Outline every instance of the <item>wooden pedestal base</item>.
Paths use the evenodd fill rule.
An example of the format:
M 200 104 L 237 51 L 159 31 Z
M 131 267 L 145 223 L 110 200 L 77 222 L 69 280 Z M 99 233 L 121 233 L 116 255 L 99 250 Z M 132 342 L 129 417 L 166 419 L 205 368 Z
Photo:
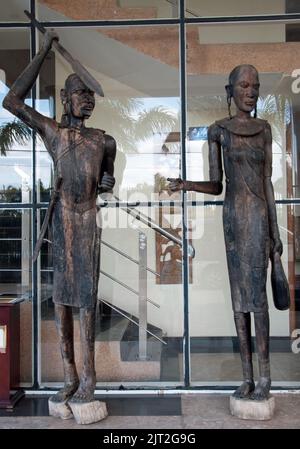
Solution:
M 0 409 L 13 409 L 15 405 L 19 400 L 25 396 L 25 394 L 23 390 L 17 390 L 17 391 L 11 394 L 9 398 L 10 399 L 0 399 Z
M 71 409 L 75 419 L 78 424 L 89 424 L 100 421 L 105 418 L 106 418 L 108 414 L 105 402 L 96 401 L 84 403 L 73 403 L 71 402 L 68 404 Z
M 237 417 L 241 419 L 258 420 L 270 420 L 274 414 L 275 406 L 275 398 L 271 397 L 267 400 L 262 401 L 258 401 L 247 399 L 239 399 L 232 396 L 230 398 L 230 410 L 232 415 Z
M 49 415 L 51 416 L 60 418 L 64 420 L 70 419 L 74 418 L 71 410 L 69 406 L 68 405 L 67 401 L 59 402 L 53 401 L 51 396 L 48 401 L 49 411 Z
M 100 421 L 105 418 L 106 418 L 108 414 L 105 402 L 95 401 L 84 403 L 74 403 L 66 401 L 61 402 L 53 401 L 51 396 L 48 401 L 49 411 L 49 415 L 55 417 L 65 420 L 74 418 L 78 424 L 89 424 Z

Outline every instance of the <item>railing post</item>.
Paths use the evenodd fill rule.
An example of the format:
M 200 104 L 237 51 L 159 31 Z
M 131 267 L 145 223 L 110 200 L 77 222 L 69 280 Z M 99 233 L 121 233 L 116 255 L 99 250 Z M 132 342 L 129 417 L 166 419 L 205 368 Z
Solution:
M 139 299 L 139 355 L 138 353 L 139 360 L 147 360 L 147 331 L 146 333 L 147 325 L 147 237 L 144 233 L 140 231 L 139 234 Z
M 172 17 L 174 18 L 178 18 L 179 14 L 178 7 L 178 0 L 173 0 L 172 3 Z

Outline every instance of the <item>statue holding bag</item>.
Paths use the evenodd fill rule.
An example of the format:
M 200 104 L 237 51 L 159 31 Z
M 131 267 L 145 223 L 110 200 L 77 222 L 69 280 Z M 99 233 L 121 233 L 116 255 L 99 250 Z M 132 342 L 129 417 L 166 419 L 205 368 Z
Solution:
M 272 135 L 269 123 L 256 117 L 257 101 L 259 97 L 259 78 L 257 70 L 251 65 L 242 65 L 234 68 L 229 76 L 229 82 L 226 88 L 229 116 L 212 124 L 208 131 L 210 181 L 199 182 L 177 179 L 170 179 L 169 189 L 173 192 L 178 190 L 202 192 L 208 194 L 217 195 L 221 194 L 223 173 L 222 158 L 224 163 L 226 191 L 223 209 L 223 222 L 226 252 L 235 324 L 239 342 L 243 373 L 243 382 L 232 395 L 236 399 L 249 399 L 255 401 L 268 401 L 271 384 L 269 350 L 269 317 L 266 291 L 267 273 L 270 258 L 272 263 L 272 286 L 275 306 L 282 311 L 289 307 L 289 288 L 280 259 L 283 249 L 279 234 L 273 188 L 271 180 L 272 172 Z M 259 378 L 256 386 L 254 382 L 251 343 L 251 311 L 254 315 L 259 371 Z M 232 97 L 237 109 L 237 114 L 232 117 L 231 110 Z

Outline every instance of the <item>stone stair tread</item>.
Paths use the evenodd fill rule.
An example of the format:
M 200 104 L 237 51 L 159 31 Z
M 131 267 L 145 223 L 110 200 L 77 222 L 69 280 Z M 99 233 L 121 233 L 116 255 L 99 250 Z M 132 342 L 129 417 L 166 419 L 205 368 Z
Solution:
M 139 328 L 133 322 L 128 322 L 128 325 L 123 335 L 122 339 L 120 343 L 120 353 L 122 361 L 138 361 L 139 343 Z M 161 358 L 162 350 L 162 343 L 150 334 L 147 334 L 147 357 L 149 357 L 149 361 L 156 362 L 160 362 Z M 148 330 L 162 339 L 162 330 L 148 323 Z M 138 321 L 137 317 L 133 317 L 134 321 Z

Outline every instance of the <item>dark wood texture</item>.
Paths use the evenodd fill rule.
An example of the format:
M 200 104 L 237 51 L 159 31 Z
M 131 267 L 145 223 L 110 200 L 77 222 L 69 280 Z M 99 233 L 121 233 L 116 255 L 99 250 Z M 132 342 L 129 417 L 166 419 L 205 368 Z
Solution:
M 257 70 L 252 65 L 242 65 L 234 68 L 230 74 L 226 88 L 229 117 L 216 122 L 209 127 L 208 134 L 210 174 L 210 181 L 184 181 L 180 179 L 170 179 L 170 191 L 189 190 L 218 195 L 222 192 L 223 168 L 225 172 L 226 190 L 223 211 L 223 225 L 234 318 L 239 341 L 244 381 L 233 395 L 238 398 L 249 398 L 255 400 L 263 400 L 268 398 L 271 384 L 269 352 L 269 317 L 266 291 L 267 271 L 269 259 L 282 254 L 282 244 L 279 234 L 272 181 L 272 139 L 271 128 L 267 121 L 256 118 L 256 110 L 260 84 Z M 255 387 L 253 373 L 251 339 L 251 311 L 254 315 L 257 354 L 258 352 L 259 380 Z M 232 98 L 237 108 L 236 116 L 232 116 L 231 106 Z M 250 115 L 254 110 L 254 117 Z
M 7 330 L 6 350 L 4 351 L 0 350 L 0 408 L 12 408 L 14 405 L 24 394 L 22 390 L 18 390 L 17 392 L 12 394 L 11 390 L 19 388 L 20 376 L 20 307 L 19 303 L 15 304 L 10 304 L 0 303 L 0 326 L 6 326 Z
M 53 44 L 59 38 L 54 32 L 48 31 L 39 52 L 17 79 L 4 99 L 3 106 L 25 123 L 39 133 L 54 163 L 56 193 L 55 201 L 51 201 L 47 221 L 42 230 L 50 223 L 53 247 L 53 300 L 55 304 L 55 320 L 59 337 L 64 369 L 65 387 L 51 400 L 58 402 L 70 399 L 74 402 L 89 402 L 93 400 L 96 381 L 94 354 L 95 332 L 95 317 L 100 257 L 100 240 L 101 232 L 96 223 L 97 208 L 96 203 L 97 193 L 111 191 L 115 182 L 113 175 L 116 150 L 116 141 L 100 129 L 87 128 L 84 123 L 91 115 L 95 106 L 94 92 L 84 84 L 77 74 L 69 75 L 61 92 L 61 99 L 63 106 L 63 113 L 60 124 L 53 119 L 44 116 L 24 103 L 24 99 L 32 87 Z M 75 363 L 72 307 L 79 307 L 82 352 L 84 356 L 82 373 L 79 379 Z M 43 237 L 43 232 L 39 242 L 40 244 Z

